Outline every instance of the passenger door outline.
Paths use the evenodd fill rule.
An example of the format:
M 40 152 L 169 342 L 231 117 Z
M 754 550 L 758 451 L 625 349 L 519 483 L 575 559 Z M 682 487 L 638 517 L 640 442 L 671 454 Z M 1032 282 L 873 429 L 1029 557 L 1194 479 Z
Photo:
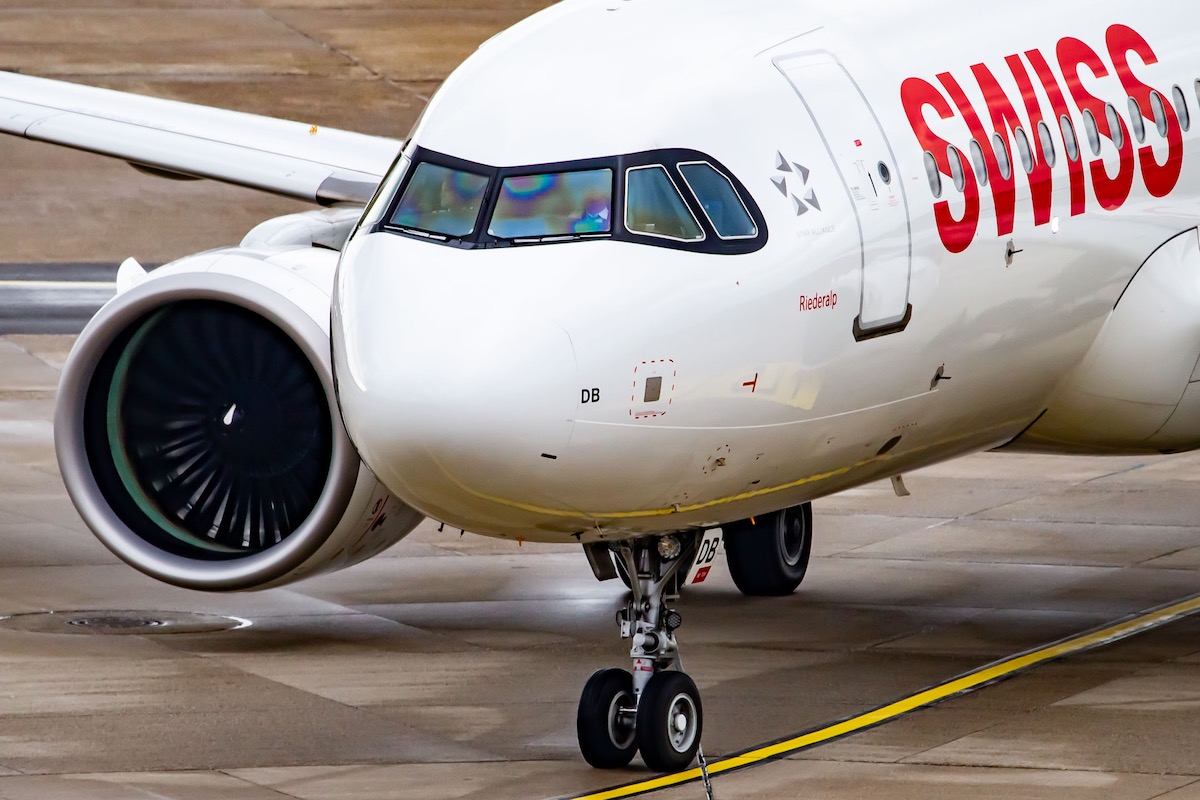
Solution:
M 841 181 L 854 214 L 860 242 L 860 307 L 852 328 L 857 341 L 903 331 L 911 318 L 912 229 L 908 201 L 895 154 L 880 121 L 860 88 L 836 56 L 824 49 L 778 56 L 772 61 L 793 88 L 812 120 Z

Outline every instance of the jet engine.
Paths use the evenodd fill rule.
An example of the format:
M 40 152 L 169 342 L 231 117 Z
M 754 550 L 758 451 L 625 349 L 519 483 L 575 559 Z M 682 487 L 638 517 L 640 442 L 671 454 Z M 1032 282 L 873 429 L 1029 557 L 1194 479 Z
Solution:
M 390 494 L 363 463 L 343 426 L 337 403 L 329 344 L 329 307 L 337 254 L 322 238 L 332 236 L 339 247 L 358 213 L 353 210 L 325 210 L 296 215 L 260 225 L 240 246 L 189 257 L 148 273 L 127 261 L 118 277 L 119 293 L 92 320 L 76 342 L 62 373 L 55 424 L 56 452 L 66 487 L 85 523 L 111 551 L 142 572 L 180 587 L 217 591 L 268 588 L 357 563 L 396 543 L 414 528 L 422 516 Z
M 1011 445 L 1011 450 L 1070 453 L 1174 453 L 1200 447 L 1200 233 L 1194 228 L 1170 238 L 1147 258 L 1125 289 L 1085 358 L 1050 399 L 1046 413 Z

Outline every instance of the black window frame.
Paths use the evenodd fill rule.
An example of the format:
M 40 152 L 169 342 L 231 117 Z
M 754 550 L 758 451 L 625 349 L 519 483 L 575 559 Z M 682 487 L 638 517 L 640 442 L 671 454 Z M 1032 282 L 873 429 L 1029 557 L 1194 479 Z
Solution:
M 613 240 L 669 249 L 720 255 L 739 255 L 758 251 L 766 245 L 768 236 L 766 220 L 750 192 L 734 173 L 713 157 L 695 150 L 678 148 L 651 150 L 609 157 L 498 168 L 458 158 L 417 146 L 413 149 L 407 173 L 388 202 L 386 211 L 372 227 L 371 232 L 383 232 L 460 249 L 491 249 L 573 243 L 579 241 Z M 525 239 L 503 239 L 489 234 L 488 229 L 504 179 L 539 174 L 583 171 L 610 168 L 613 178 L 610 232 Z M 488 176 L 489 182 L 472 234 L 459 239 L 410 230 L 390 222 L 419 164 L 423 162 Z M 687 241 L 647 236 L 625 228 L 625 179 L 628 168 L 663 166 L 677 186 L 684 201 L 706 235 L 703 240 Z M 704 161 L 728 178 L 756 226 L 757 233 L 754 237 L 722 239 L 704 212 L 699 200 L 687 184 L 677 165 Z

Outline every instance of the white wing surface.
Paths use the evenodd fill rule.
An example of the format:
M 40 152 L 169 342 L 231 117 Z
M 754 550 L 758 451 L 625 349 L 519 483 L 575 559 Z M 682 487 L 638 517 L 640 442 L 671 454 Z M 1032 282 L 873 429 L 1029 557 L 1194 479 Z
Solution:
M 322 204 L 368 201 L 402 147 L 402 141 L 272 118 L 0 71 L 0 132 L 123 159 L 138 167 L 177 177 L 206 178 Z

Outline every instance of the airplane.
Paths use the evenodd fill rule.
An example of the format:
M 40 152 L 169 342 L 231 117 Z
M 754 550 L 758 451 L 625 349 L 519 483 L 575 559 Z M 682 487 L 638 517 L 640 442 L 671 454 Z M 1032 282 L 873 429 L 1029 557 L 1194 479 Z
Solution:
M 0 75 L 0 131 L 125 160 L 156 175 L 223 181 L 312 202 L 319 208 L 263 222 L 235 246 L 190 256 L 149 272 L 130 258 L 118 271 L 119 294 L 85 327 L 63 371 L 55 422 L 57 458 L 72 501 L 97 537 L 134 568 L 175 585 L 218 592 L 267 588 L 360 562 L 399 541 L 425 516 L 479 535 L 580 546 L 598 578 L 628 582 L 630 599 L 617 619 L 632 669 L 600 669 L 584 684 L 576 720 L 581 755 L 596 768 L 624 767 L 639 753 L 651 770 L 679 770 L 695 760 L 704 722 L 699 692 L 680 666 L 676 596 L 706 575 L 722 542 L 733 581 L 747 595 L 789 595 L 803 582 L 811 550 L 813 499 L 886 478 L 903 494 L 905 472 L 969 453 L 994 450 L 1078 454 L 1158 454 L 1200 447 L 1200 175 L 1194 165 L 1200 116 L 1199 12 L 1185 4 L 1012 5 L 970 10 L 939 0 L 890 5 L 866 0 L 565 0 L 487 41 L 449 77 L 403 142 L 7 73 Z

